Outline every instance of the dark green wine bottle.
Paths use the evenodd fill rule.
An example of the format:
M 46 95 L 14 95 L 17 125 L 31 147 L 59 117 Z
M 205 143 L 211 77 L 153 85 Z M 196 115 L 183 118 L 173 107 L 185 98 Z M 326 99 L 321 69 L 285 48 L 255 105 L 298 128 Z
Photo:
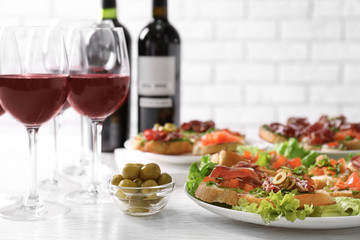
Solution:
M 102 152 L 113 152 L 114 149 L 123 147 L 124 142 L 129 138 L 130 126 L 130 88 L 129 93 L 123 105 L 115 112 L 106 119 L 103 124 L 102 137 Z M 123 28 L 127 46 L 129 58 L 130 63 L 131 61 L 131 38 L 129 33 L 127 29 L 118 21 L 117 17 L 116 0 L 102 0 L 102 20 L 110 20 L 115 27 L 121 27 Z
M 167 13 L 167 0 L 153 0 L 153 20 L 141 31 L 138 43 L 138 126 L 138 130 L 141 131 L 153 127 L 154 123 L 164 124 L 168 122 L 179 125 L 180 109 L 180 36 L 174 27 L 169 23 Z

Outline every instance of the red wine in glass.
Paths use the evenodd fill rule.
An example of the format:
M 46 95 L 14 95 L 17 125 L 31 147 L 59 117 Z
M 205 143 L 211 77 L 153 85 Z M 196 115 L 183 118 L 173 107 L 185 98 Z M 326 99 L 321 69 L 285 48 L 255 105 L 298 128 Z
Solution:
M 67 76 L 57 75 L 38 74 L 34 75 L 31 74 L 27 75 L 0 75 L 0 96 L 4 109 L 14 117 L 28 127 L 33 127 L 40 126 L 47 121 L 56 115 L 63 105 L 66 100 L 67 94 L 69 89 L 67 80 Z
M 70 75 L 69 80 L 70 91 L 68 98 L 73 108 L 81 114 L 88 117 L 93 120 L 102 120 L 118 109 L 123 103 L 128 93 L 128 87 L 130 79 L 129 76 L 123 76 L 116 74 L 88 74 L 84 75 Z

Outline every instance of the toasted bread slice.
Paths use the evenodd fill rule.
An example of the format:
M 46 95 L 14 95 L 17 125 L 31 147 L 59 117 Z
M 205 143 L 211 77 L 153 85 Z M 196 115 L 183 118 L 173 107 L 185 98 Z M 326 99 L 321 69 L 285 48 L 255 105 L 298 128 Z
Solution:
M 321 150 L 322 147 L 321 146 L 308 144 L 307 143 L 303 145 L 303 148 L 306 150 Z
M 329 192 L 330 196 L 335 197 L 347 197 L 360 198 L 360 192 L 355 192 L 354 190 L 354 192 L 350 190 L 343 190 L 339 191 Z
M 343 143 L 347 150 L 359 150 L 360 148 L 360 140 L 358 139 L 351 139 L 353 140 L 349 140 L 343 141 Z
M 242 161 L 248 162 L 248 160 L 242 156 L 234 152 L 227 150 L 221 150 L 221 151 L 217 153 L 212 155 L 211 160 L 213 162 L 221 165 L 230 167 L 239 162 Z
M 339 174 L 339 176 L 329 176 L 325 175 L 317 176 L 313 176 L 311 179 L 314 181 L 315 185 L 315 189 L 322 189 L 326 186 L 329 187 L 333 187 L 338 180 L 346 181 L 350 175 L 352 171 L 351 171 L 347 168 L 344 173 Z
M 194 144 L 193 151 L 192 150 L 193 155 L 197 155 L 212 154 L 216 153 L 222 150 L 226 150 L 235 152 L 238 146 L 243 144 L 244 143 L 234 142 L 228 143 L 224 143 L 212 145 L 208 145 L 206 146 L 202 145 L 200 141 Z
M 325 175 L 321 175 L 323 176 L 314 176 L 311 178 L 314 182 L 315 186 L 315 189 L 322 189 L 326 186 L 334 186 L 338 178 L 333 177 Z
M 310 206 L 311 205 L 316 206 L 320 206 L 331 205 L 336 203 L 335 199 L 331 196 L 330 196 L 328 192 L 324 190 L 318 190 L 313 193 L 305 194 L 294 195 L 296 196 L 294 197 L 300 201 L 300 205 L 299 208 L 303 208 L 305 204 Z
M 261 126 L 259 130 L 259 137 L 266 141 L 275 144 L 273 143 L 278 143 L 287 141 L 288 139 L 286 137 L 276 134 L 273 132 L 267 129 L 263 126 Z
M 193 144 L 188 141 L 171 141 L 167 142 L 161 141 L 144 141 L 143 137 L 137 136 L 133 139 L 132 144 L 133 148 L 137 150 L 159 154 L 170 155 L 178 155 L 182 154 L 191 153 L 192 151 L 192 145 Z
M 224 203 L 230 205 L 237 205 L 239 200 L 239 196 L 238 192 L 235 191 L 230 189 L 223 188 L 219 188 L 214 185 L 212 186 L 207 186 L 204 182 L 199 185 L 199 186 L 195 193 L 195 197 L 203 201 L 211 203 L 217 202 L 218 203 Z
M 299 208 L 304 208 L 304 205 L 322 206 L 335 204 L 336 202 L 334 198 L 329 195 L 329 193 L 324 190 L 317 190 L 316 192 L 312 193 L 308 193 L 295 195 L 295 197 L 294 198 L 299 200 L 300 204 Z M 241 195 L 241 197 L 245 197 L 250 203 L 255 203 L 260 206 L 261 201 L 265 199 L 266 200 L 270 202 L 272 202 L 268 199 L 264 198 L 259 198 L 249 195 Z
M 255 203 L 259 206 L 261 204 L 262 200 L 267 200 L 265 201 L 271 202 L 269 199 L 265 198 L 259 198 L 249 194 L 241 194 L 240 197 L 245 198 L 251 205 L 251 203 Z
M 215 203 L 213 202 L 224 203 L 230 205 L 238 205 L 238 200 L 242 197 L 246 198 L 250 203 L 255 203 L 259 205 L 262 200 L 270 201 L 269 199 L 263 198 L 258 198 L 254 196 L 246 194 L 240 194 L 234 190 L 228 189 L 219 188 L 214 185 L 210 186 L 207 186 L 206 183 L 201 183 L 195 193 L 195 197 L 209 203 Z M 313 193 L 307 193 L 303 194 L 295 195 L 295 199 L 297 199 L 301 202 L 299 208 L 303 208 L 305 204 L 310 205 L 316 206 L 320 206 L 331 205 L 336 203 L 335 199 L 331 196 L 324 190 L 318 190 Z

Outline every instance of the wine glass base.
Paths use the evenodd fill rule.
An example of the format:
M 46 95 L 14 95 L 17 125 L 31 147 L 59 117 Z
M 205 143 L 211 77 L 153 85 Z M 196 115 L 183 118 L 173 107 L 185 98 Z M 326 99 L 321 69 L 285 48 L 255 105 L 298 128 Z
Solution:
M 69 209 L 69 208 L 60 204 L 56 203 L 48 202 L 44 202 L 43 206 L 39 207 L 31 208 L 26 206 L 22 203 L 11 205 L 0 209 L 0 215 L 5 218 L 13 220 L 25 221 L 29 221 L 44 220 L 60 216 L 66 213 Z
M 90 183 L 91 172 L 90 171 L 90 167 L 86 166 L 82 167 L 74 166 L 70 166 L 72 167 L 65 168 L 63 171 L 63 178 L 64 178 L 69 181 L 75 183 L 84 187 L 88 186 Z M 105 179 L 107 180 L 112 177 L 113 173 L 113 170 L 108 167 L 107 165 L 101 164 L 99 173 L 101 179 Z
M 11 195 L 0 193 L 0 206 L 5 206 L 18 203 L 19 202 L 23 199 L 22 198 L 21 196 Z
M 108 203 L 112 203 L 112 200 L 109 194 L 107 194 L 104 192 L 97 192 L 95 193 L 87 191 L 77 191 L 71 193 L 66 196 L 66 199 L 71 202 L 81 204 L 88 205 L 92 205 Z
M 86 167 L 72 166 L 71 166 L 64 169 L 63 172 L 65 176 L 74 177 L 81 177 L 88 176 L 90 175 L 88 169 L 87 171 Z
M 89 185 L 90 177 L 90 170 L 88 167 L 82 166 L 78 166 L 74 165 L 76 166 L 71 166 L 64 169 L 63 172 L 63 177 L 67 180 L 73 183 L 77 184 L 81 186 L 85 186 Z
M 60 181 L 51 181 L 50 179 L 46 179 L 48 180 L 45 180 L 41 182 L 40 181 L 39 188 L 46 191 L 52 191 L 50 192 L 58 191 L 61 187 L 62 189 L 62 185 L 58 182 Z

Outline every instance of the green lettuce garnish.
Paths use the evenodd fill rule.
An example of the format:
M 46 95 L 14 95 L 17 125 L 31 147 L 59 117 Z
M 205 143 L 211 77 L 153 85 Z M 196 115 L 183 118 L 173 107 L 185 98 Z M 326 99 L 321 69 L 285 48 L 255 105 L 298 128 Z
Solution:
M 201 158 L 200 163 L 200 167 L 197 162 L 194 162 L 190 167 L 188 178 L 188 180 L 186 184 L 186 188 L 187 192 L 193 196 L 195 195 L 195 191 L 196 191 L 199 185 L 204 179 L 205 177 L 209 175 L 216 165 L 216 164 L 210 161 L 210 155 L 206 155 Z
M 360 199 L 353 198 L 349 197 L 336 197 L 336 204 L 333 205 L 316 207 L 314 212 L 309 216 L 314 217 L 323 217 L 342 216 L 355 216 L 360 214 Z
M 247 151 L 251 153 L 251 155 L 255 156 L 259 151 L 261 151 L 263 150 L 259 148 L 254 146 L 246 145 L 239 145 L 236 150 L 237 150 L 237 152 L 241 155 L 243 155 L 245 151 Z
M 249 146 L 242 146 L 242 145 L 237 147 L 237 152 L 241 155 L 243 155 L 244 152 L 247 151 L 251 152 L 251 155 L 254 156 L 258 154 L 258 159 L 256 163 L 257 165 L 266 167 L 270 163 L 271 157 L 268 153 L 268 151 L 263 150 L 257 147 Z
M 320 206 L 316 207 L 305 205 L 303 209 L 299 209 L 299 200 L 295 199 L 295 195 L 294 192 L 284 194 L 280 191 L 276 193 L 270 192 L 268 199 L 272 201 L 262 200 L 259 206 L 255 203 L 250 203 L 244 198 L 240 198 L 238 206 L 233 206 L 232 209 L 259 214 L 266 225 L 268 225 L 271 221 L 275 221 L 283 217 L 292 222 L 298 219 L 303 220 L 307 217 L 322 217 L 345 216 L 353 216 L 360 215 L 360 199 L 357 199 L 349 197 L 336 197 L 336 204 L 325 206 Z
M 233 210 L 238 210 L 248 212 L 260 214 L 263 221 L 267 226 L 271 221 L 275 221 L 283 217 L 292 222 L 298 219 L 304 220 L 306 216 L 314 211 L 313 207 L 305 205 L 305 209 L 298 209 L 300 205 L 300 201 L 294 198 L 295 194 L 293 193 L 284 194 L 280 191 L 276 193 L 271 192 L 268 198 L 270 201 L 264 200 L 263 199 L 258 207 L 256 203 L 250 203 L 244 198 L 240 198 L 239 202 L 239 206 L 233 206 Z
M 263 187 L 257 187 L 259 188 L 255 188 L 249 191 L 249 194 L 259 198 L 264 197 L 268 197 L 269 195 L 270 194 L 261 188 Z
M 290 159 L 297 158 L 295 157 L 300 157 L 304 166 L 309 167 L 314 164 L 317 156 L 318 158 L 319 154 L 314 151 L 310 151 L 306 150 L 301 146 L 299 146 L 298 140 L 294 138 L 290 138 L 288 141 L 273 145 L 276 152 Z

